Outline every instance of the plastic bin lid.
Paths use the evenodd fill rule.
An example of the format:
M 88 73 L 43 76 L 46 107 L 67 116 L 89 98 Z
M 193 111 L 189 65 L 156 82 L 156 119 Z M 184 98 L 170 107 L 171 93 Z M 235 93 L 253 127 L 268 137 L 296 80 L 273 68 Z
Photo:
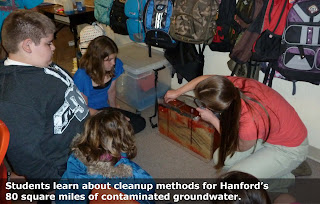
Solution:
M 164 53 L 160 51 L 153 49 L 151 49 L 151 57 L 149 57 L 148 51 L 148 47 L 134 43 L 129 43 L 118 47 L 119 48 L 119 52 L 117 56 L 124 63 L 123 68 L 127 71 L 135 75 L 137 75 L 156 69 L 160 68 L 165 65 L 166 66 L 170 65 L 169 64 L 169 63 L 164 56 Z

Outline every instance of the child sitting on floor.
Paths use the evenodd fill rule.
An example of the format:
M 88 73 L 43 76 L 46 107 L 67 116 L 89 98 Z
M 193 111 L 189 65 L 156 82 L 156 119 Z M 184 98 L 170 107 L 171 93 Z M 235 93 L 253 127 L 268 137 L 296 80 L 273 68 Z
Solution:
M 72 140 L 76 134 L 81 132 L 85 121 L 88 117 L 89 111 L 84 99 L 74 83 L 70 75 L 62 68 L 52 63 L 52 59 L 55 48 L 53 41 L 56 28 L 51 19 L 41 13 L 20 9 L 11 13 L 5 20 L 2 29 L 2 44 L 4 48 L 8 53 L 8 58 L 0 62 L 0 118 L 7 126 L 10 132 L 10 142 L 7 153 L 7 158 L 13 169 L 16 174 L 26 177 L 28 181 L 39 182 L 59 181 L 66 168 L 66 164 L 69 156 L 69 147 Z
M 125 115 L 129 120 L 133 128 L 135 133 L 142 131 L 146 125 L 145 119 L 139 115 L 131 112 L 120 109 L 118 109 L 116 98 L 116 81 L 124 71 L 122 61 L 117 58 L 118 48 L 113 40 L 106 36 L 99 36 L 90 41 L 88 48 L 80 60 L 80 67 L 75 74 L 73 79 L 76 85 L 86 100 L 90 111 L 91 115 L 95 114 L 97 111 L 108 108 L 116 109 Z
M 151 184 L 155 188 L 155 183 L 151 176 L 137 164 L 130 160 L 136 156 L 137 150 L 134 140 L 132 127 L 121 112 L 111 109 L 104 109 L 86 121 L 85 125 L 85 129 L 83 133 L 74 138 L 71 148 L 73 154 L 70 156 L 67 165 L 67 169 L 62 178 L 61 183 L 89 183 L 94 184 L 109 183 L 113 186 L 115 184 L 120 182 L 130 184 Z M 154 193 L 154 188 L 148 191 L 141 189 L 121 189 L 120 191 L 126 194 L 150 194 Z M 72 193 L 89 195 L 90 191 L 85 189 L 79 189 Z M 139 200 L 140 203 L 154 203 L 151 201 Z M 70 190 L 68 192 L 62 191 L 57 191 L 58 194 L 67 194 Z M 65 202 L 70 204 L 71 201 Z M 57 199 L 55 203 L 59 203 Z M 81 191 L 80 193 L 76 191 Z

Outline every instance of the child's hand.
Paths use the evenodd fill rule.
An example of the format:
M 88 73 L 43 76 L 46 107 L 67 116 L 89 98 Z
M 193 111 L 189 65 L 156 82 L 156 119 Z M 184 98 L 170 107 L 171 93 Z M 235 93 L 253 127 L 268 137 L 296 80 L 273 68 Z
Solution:
M 196 108 L 197 112 L 198 111 L 201 118 L 201 119 L 210 123 L 212 123 L 212 121 L 218 119 L 211 110 L 210 110 L 206 108 Z
M 171 90 L 167 91 L 167 92 L 164 97 L 165 102 L 167 103 L 177 98 L 178 96 L 179 98 L 179 93 L 175 90 Z

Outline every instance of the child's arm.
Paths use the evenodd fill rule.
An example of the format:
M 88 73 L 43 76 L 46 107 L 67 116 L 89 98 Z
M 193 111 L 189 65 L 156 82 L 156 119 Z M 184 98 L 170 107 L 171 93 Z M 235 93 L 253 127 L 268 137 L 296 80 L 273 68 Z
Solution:
M 100 111 L 97 110 L 89 107 L 88 106 L 91 117 L 92 116 L 96 114 L 96 113 Z M 86 95 L 84 95 L 81 91 L 81 94 L 85 100 L 87 105 L 88 105 L 88 99 Z
M 205 108 L 206 109 L 199 108 L 195 109 L 198 111 L 202 119 L 212 124 L 219 133 L 220 133 L 220 120 L 214 115 L 212 111 Z
M 118 108 L 116 102 L 116 80 L 112 81 L 111 85 L 108 91 L 108 102 L 110 106 L 111 107 Z
M 14 117 L 14 124 L 18 126 L 9 126 L 15 129 L 10 131 L 16 137 L 10 137 L 11 150 L 7 152 L 8 159 L 13 167 L 16 174 L 24 176 L 28 179 L 40 179 L 44 181 L 47 179 L 59 178 L 60 176 L 58 172 L 59 170 L 57 165 L 51 156 L 51 152 L 46 147 L 55 145 L 59 146 L 60 150 L 65 146 L 66 150 L 69 145 L 65 145 L 65 141 L 61 141 L 62 144 L 57 145 L 59 138 L 49 142 L 48 138 L 58 138 L 60 135 L 53 135 L 53 131 L 47 130 L 45 125 L 47 121 L 37 109 L 21 104 L 17 104 L 6 106 L 14 112 L 12 113 L 19 113 L 19 117 Z M 52 145 L 46 144 L 52 142 Z
M 110 106 L 111 107 L 116 108 L 120 108 L 116 101 L 116 83 L 117 79 L 124 71 L 123 67 L 123 63 L 118 57 L 116 60 L 115 71 L 115 75 L 113 79 L 112 83 L 108 91 L 108 103 Z
M 212 76 L 213 75 L 202 75 L 204 76 L 200 76 L 192 80 L 183 86 L 175 90 L 170 90 L 166 93 L 164 97 L 165 101 L 166 102 L 167 102 L 171 101 L 175 99 L 181 95 L 189 91 L 195 90 L 194 89 L 198 83 Z

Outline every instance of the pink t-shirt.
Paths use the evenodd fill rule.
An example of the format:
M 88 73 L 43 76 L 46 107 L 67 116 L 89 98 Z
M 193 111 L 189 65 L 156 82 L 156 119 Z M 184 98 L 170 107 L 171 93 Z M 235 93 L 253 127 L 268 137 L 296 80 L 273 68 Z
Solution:
M 299 146 L 307 136 L 307 129 L 294 109 L 279 93 L 267 86 L 253 79 L 244 78 L 227 76 L 228 79 L 247 96 L 260 102 L 264 106 L 268 113 L 270 118 L 270 133 L 267 142 L 272 144 L 293 147 Z M 256 140 L 257 138 L 265 140 L 268 129 L 268 119 L 263 108 L 256 103 L 249 100 L 249 102 L 252 106 L 254 111 L 252 112 L 246 103 L 242 100 L 242 107 L 240 120 L 239 137 L 243 140 Z

